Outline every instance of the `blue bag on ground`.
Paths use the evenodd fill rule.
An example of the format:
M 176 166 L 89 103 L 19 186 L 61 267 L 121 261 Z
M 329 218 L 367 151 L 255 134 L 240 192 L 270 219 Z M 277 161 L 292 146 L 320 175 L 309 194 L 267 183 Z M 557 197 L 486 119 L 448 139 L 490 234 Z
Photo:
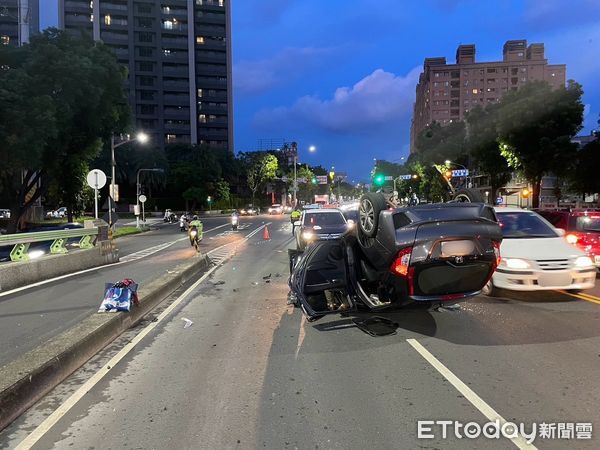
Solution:
M 105 292 L 103 300 L 99 310 L 99 312 L 112 312 L 123 311 L 128 312 L 130 311 L 132 302 L 137 304 L 137 289 L 138 285 L 131 281 L 127 280 L 124 280 L 116 284 L 108 283 L 105 286 Z

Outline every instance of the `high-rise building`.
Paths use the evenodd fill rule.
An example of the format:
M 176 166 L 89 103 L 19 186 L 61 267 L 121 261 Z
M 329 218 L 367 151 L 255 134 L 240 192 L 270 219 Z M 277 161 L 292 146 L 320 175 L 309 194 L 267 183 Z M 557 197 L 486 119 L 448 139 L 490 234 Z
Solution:
M 233 132 L 230 0 L 59 0 L 59 27 L 68 31 L 78 32 L 82 29 L 112 48 L 119 62 L 128 67 L 127 87 L 136 129 L 146 131 L 159 146 L 171 143 L 204 144 L 233 151 Z
M 28 42 L 30 35 L 39 32 L 39 0 L 0 0 L 0 45 L 9 45 L 18 46 Z
M 475 45 L 460 45 L 456 50 L 456 64 L 447 64 L 445 57 L 426 58 L 416 89 L 416 96 L 411 127 L 411 152 L 415 151 L 414 141 L 419 132 L 435 121 L 443 125 L 464 119 L 465 114 L 476 105 L 484 105 L 498 101 L 501 96 L 510 90 L 515 90 L 527 82 L 533 80 L 545 80 L 554 87 L 565 86 L 566 76 L 566 64 L 549 64 L 544 54 L 544 43 L 533 43 L 528 46 L 526 40 L 510 40 L 503 45 L 503 61 L 475 62 Z

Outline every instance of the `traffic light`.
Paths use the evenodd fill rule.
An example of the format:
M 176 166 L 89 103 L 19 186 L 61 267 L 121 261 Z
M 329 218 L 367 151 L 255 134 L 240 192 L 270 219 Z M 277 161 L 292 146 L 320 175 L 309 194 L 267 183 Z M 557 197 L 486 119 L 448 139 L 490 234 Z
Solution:
M 318 181 L 316 177 L 314 175 L 311 180 L 312 184 L 317 184 Z
M 448 178 L 448 180 L 452 178 L 452 172 L 448 170 L 448 171 L 445 172 L 445 176 L 447 180 Z
M 375 174 L 374 179 L 374 184 L 378 186 L 383 186 L 385 182 L 385 178 L 384 174 Z

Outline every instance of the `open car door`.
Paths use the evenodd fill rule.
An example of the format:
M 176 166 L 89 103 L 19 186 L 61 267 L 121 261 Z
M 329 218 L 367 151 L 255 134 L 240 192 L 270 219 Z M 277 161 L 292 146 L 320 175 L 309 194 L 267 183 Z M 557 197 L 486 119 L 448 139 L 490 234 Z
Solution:
M 348 253 L 344 240 L 318 241 L 310 245 L 302 255 L 297 255 L 295 260 L 292 264 L 292 272 L 289 283 L 296 302 L 310 321 L 314 321 L 327 314 L 332 314 L 350 311 L 355 309 L 352 286 L 349 280 Z

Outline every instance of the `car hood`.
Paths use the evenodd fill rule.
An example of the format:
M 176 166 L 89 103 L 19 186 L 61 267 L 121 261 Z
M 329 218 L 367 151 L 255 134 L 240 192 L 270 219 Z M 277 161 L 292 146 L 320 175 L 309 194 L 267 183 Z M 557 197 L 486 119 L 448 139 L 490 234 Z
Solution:
M 504 238 L 501 245 L 501 254 L 502 258 L 516 258 L 532 260 L 533 259 L 539 260 L 548 259 L 564 259 L 573 257 L 584 256 L 583 252 L 572 245 L 567 243 L 561 236 L 554 238 L 520 238 L 516 239 L 512 238 Z

